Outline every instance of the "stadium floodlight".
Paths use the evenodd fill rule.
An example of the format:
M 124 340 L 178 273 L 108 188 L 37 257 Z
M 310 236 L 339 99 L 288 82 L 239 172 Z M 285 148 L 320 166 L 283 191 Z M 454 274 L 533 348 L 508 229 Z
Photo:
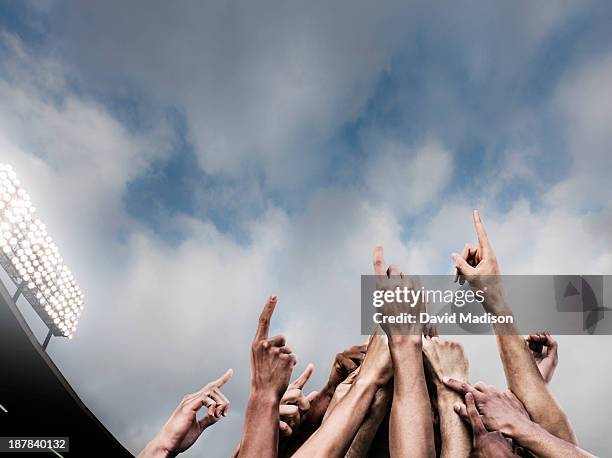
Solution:
M 57 247 L 47 232 L 46 227 L 36 216 L 36 211 L 11 166 L 6 164 L 0 164 L 0 264 L 18 288 L 14 297 L 16 301 L 21 293 L 31 305 L 50 330 L 45 343 L 45 347 L 52 335 L 71 338 L 76 330 L 83 307 L 83 294 L 75 282 L 73 275 L 65 265 Z

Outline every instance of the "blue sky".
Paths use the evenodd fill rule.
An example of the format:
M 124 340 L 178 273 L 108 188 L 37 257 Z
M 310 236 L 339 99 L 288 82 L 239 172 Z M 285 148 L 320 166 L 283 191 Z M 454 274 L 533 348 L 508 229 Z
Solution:
M 51 355 L 90 407 L 125 445 L 136 452 L 164 421 L 178 399 L 232 365 L 237 373 L 228 390 L 236 411 L 214 431 L 221 439 L 207 449 L 217 457 L 228 453 L 236 441 L 248 385 L 247 353 L 253 320 L 264 297 L 274 291 L 281 297 L 275 331 L 286 333 L 302 364 L 316 362 L 312 389 L 322 382 L 334 353 L 360 340 L 356 309 L 360 273 L 369 273 L 372 246 L 383 242 L 392 261 L 418 274 L 449 272 L 449 254 L 473 239 L 470 209 L 480 208 L 505 273 L 612 273 L 612 213 L 610 202 L 612 91 L 612 6 L 606 2 L 423 2 L 174 2 L 142 2 L 12 1 L 0 3 L 0 160 L 13 164 L 86 294 L 87 306 L 73 342 L 53 342 Z M 610 340 L 573 341 L 561 339 L 563 357 L 556 384 L 559 400 L 576 419 L 578 434 L 595 452 L 604 450 L 603 423 L 582 413 L 590 391 L 607 390 L 595 350 Z M 473 376 L 499 385 L 504 382 L 491 341 L 475 337 L 464 343 L 474 361 Z M 571 391 L 573 370 L 591 374 L 591 390 L 576 394 Z
M 568 174 L 568 151 L 563 139 L 563 127 L 545 107 L 567 70 L 606 52 L 611 33 L 608 26 L 610 13 L 606 3 L 592 3 L 573 8 L 541 40 L 525 51 L 512 49 L 514 40 L 520 40 L 521 30 L 503 30 L 510 27 L 502 23 L 500 36 L 491 33 L 496 21 L 503 21 L 503 11 L 488 11 L 449 18 L 435 11 L 426 11 L 425 18 L 438 19 L 441 15 L 449 29 L 441 37 L 437 27 L 427 20 L 417 21 L 414 27 L 397 30 L 400 43 L 387 57 L 385 64 L 372 79 L 358 112 L 315 139 L 304 154 L 313 158 L 302 173 L 303 162 L 294 158 L 285 172 L 290 175 L 297 171 L 297 180 L 287 179 L 278 187 L 256 166 L 240 172 L 261 194 L 257 201 L 251 200 L 235 208 L 212 199 L 204 205 L 193 196 L 202 192 L 213 194 L 219 189 L 234 189 L 242 187 L 242 180 L 222 174 L 209 173 L 198 166 L 196 146 L 189 139 L 188 113 L 169 101 L 154 108 L 174 132 L 175 140 L 168 155 L 152 164 L 150 172 L 129 181 L 129 192 L 124 196 L 129 213 L 169 237 L 178 237 L 159 221 L 177 212 L 190 214 L 213 221 L 221 230 L 240 238 L 242 218 L 255 216 L 270 200 L 290 213 L 304 208 L 314 192 L 323 186 L 363 188 L 364 161 L 376 155 L 365 139 L 372 131 L 408 145 L 418 145 L 426 136 L 434 136 L 453 152 L 453 170 L 447 189 L 453 193 L 470 191 L 475 183 L 464 177 L 481 174 L 485 167 L 501 168 L 506 149 L 538 143 L 537 156 L 528 164 L 535 169 L 541 186 L 550 186 Z M 2 28 L 19 37 L 32 53 L 58 55 L 74 36 L 62 32 L 62 2 L 49 2 L 37 8 L 22 2 L 3 3 Z M 131 91 L 141 83 L 118 70 L 111 72 L 119 90 L 88 83 L 87 67 L 66 76 L 71 89 L 99 102 L 131 129 L 145 130 L 150 123 L 147 113 L 155 101 L 151 101 L 146 89 Z M 504 210 L 522 196 L 536 206 L 541 204 L 540 194 L 528 180 L 508 183 L 494 203 Z M 538 115 L 533 124 L 518 129 L 507 119 L 518 110 L 535 111 Z M 470 53 L 483 63 L 474 66 L 466 57 Z M 481 16 L 493 23 L 480 24 Z M 446 39 L 460 33 L 457 41 Z M 246 154 L 257 146 L 247 145 Z M 69 62 L 79 70 L 79 61 Z M 521 25 L 518 17 L 511 25 Z M 355 48 L 355 58 L 359 59 L 359 50 Z M 479 193 L 472 191 L 475 201 Z

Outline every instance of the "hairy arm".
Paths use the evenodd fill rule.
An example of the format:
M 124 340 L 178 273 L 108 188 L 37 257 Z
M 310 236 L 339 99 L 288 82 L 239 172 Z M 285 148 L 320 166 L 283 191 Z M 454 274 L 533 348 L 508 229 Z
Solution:
M 252 393 L 249 399 L 246 411 L 243 435 L 239 448 L 238 456 L 243 457 L 273 457 L 277 456 L 278 444 L 279 403 L 280 399 L 275 397 L 264 394 Z
M 461 397 L 457 394 L 445 388 L 438 388 L 438 410 L 440 421 L 441 447 L 441 458 L 469 457 L 471 447 L 471 441 L 469 431 L 465 424 L 455 413 L 453 408 L 454 404 L 461 401 Z
M 340 457 L 345 454 L 351 443 L 369 408 L 371 402 L 377 390 L 377 386 L 362 380 L 356 379 L 346 396 L 341 400 L 325 422 L 321 426 L 300 448 L 293 456 L 298 457 Z
M 556 436 L 573 444 L 578 443 L 568 418 L 550 391 L 528 349 L 528 345 L 516 329 L 510 329 L 504 327 L 496 330 L 498 347 L 506 378 L 508 387 L 521 401 L 534 421 Z
M 495 332 L 500 355 L 509 389 L 519 398 L 534 421 L 553 434 L 572 443 L 576 443 L 576 438 L 568 419 L 552 395 L 535 362 L 525 341 L 514 323 L 495 325 Z M 478 211 L 475 210 L 473 216 L 479 243 L 478 247 L 466 245 L 462 255 L 454 253 L 452 257 L 458 273 L 469 282 L 472 288 L 485 292 L 483 305 L 486 311 L 496 316 L 512 316 L 512 311 L 506 301 L 499 266 L 489 241 Z
M 364 458 L 368 456 L 368 452 L 380 426 L 387 413 L 392 401 L 392 384 L 388 383 L 385 387 L 378 389 L 366 416 L 355 437 L 346 455 L 347 458 Z
M 390 420 L 390 451 L 392 457 L 414 456 L 419 457 L 435 457 L 435 451 L 432 416 L 429 397 L 425 379 L 422 354 L 422 339 L 420 335 L 392 336 L 389 341 L 394 371 L 394 389 Z
M 388 337 L 394 376 L 394 387 L 389 426 L 389 444 L 391 457 L 409 456 L 424 457 L 435 457 L 435 446 L 431 406 L 425 378 L 422 345 L 423 325 L 419 324 L 398 325 L 388 321 L 383 328 Z M 383 247 L 378 245 L 374 251 L 373 261 L 374 271 L 377 277 L 377 288 L 385 290 L 394 290 L 398 287 L 414 289 L 418 289 L 418 281 L 409 277 L 396 266 L 385 267 Z M 408 312 L 415 317 L 426 307 L 422 301 L 414 304 L 403 304 L 395 302 L 388 302 L 380 309 L 384 316 L 396 316 L 400 313 Z
M 436 336 L 431 337 L 427 336 L 423 340 L 423 352 L 425 365 L 429 379 L 433 382 L 436 390 L 441 440 L 440 456 L 444 458 L 467 457 L 470 453 L 472 441 L 467 426 L 454 412 L 454 404 L 462 400 L 459 394 L 445 385 L 442 381 L 449 377 L 464 381 L 468 381 L 469 363 L 462 345 L 458 342 L 442 339 Z
M 576 445 L 551 434 L 542 427 L 534 422 L 527 421 L 518 426 L 512 436 L 516 443 L 529 450 L 538 457 L 547 458 L 561 457 L 593 458 L 593 455 L 583 450 Z
M 349 389 L 347 394 L 339 401 L 319 428 L 297 451 L 293 457 L 341 457 L 345 455 L 351 444 L 369 409 L 378 388 L 387 384 L 392 375 L 391 361 L 386 336 L 382 335 L 373 335 L 368 345 L 367 354 L 359 371 Z

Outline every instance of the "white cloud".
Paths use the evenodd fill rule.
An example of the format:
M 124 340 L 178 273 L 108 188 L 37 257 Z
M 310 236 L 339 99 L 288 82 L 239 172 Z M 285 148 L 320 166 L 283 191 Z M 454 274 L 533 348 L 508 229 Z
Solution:
M 415 273 L 445 273 L 450 270 L 449 253 L 474 238 L 467 201 L 478 202 L 504 270 L 509 273 L 611 272 L 608 219 L 598 214 L 583 217 L 553 200 L 548 208 L 534 209 L 523 199 L 501 213 L 489 194 L 476 199 L 456 194 L 414 224 L 412 233 L 404 234 L 400 219 L 425 210 L 430 202 L 439 203 L 453 171 L 451 152 L 433 142 L 413 148 L 392 144 L 370 163 L 366 190 L 317 189 L 303 210 L 289 213 L 271 204 L 247 225 L 248 243 L 240 243 L 208 222 L 182 217 L 168 223 L 182 231 L 186 239 L 171 245 L 128 216 L 122 204 L 127 182 L 147 172 L 151 162 L 169 153 L 173 138 L 159 121 L 151 131 L 134 133 L 99 103 L 73 91 L 58 61 L 34 58 L 13 39 L 12 69 L 0 81 L 0 146 L 3 158 L 18 170 L 87 295 L 87 306 L 74 342 L 52 341 L 50 353 L 91 409 L 133 451 L 137 451 L 163 422 L 180 397 L 232 366 L 237 374 L 227 389 L 234 407 L 232 416 L 209 432 L 189 454 L 228 455 L 237 441 L 248 384 L 248 346 L 259 309 L 267 293 L 279 293 L 280 302 L 273 332 L 285 332 L 303 367 L 309 360 L 317 363 L 313 388 L 322 382 L 334 352 L 360 339 L 357 312 L 360 274 L 369 272 L 373 244 L 384 243 L 389 260 Z M 276 8 L 259 10 L 217 5 L 194 11 L 177 6 L 161 18 L 156 8 L 124 3 L 121 16 L 107 3 L 88 6 L 73 37 L 94 36 L 92 45 L 68 49 L 91 75 L 99 71 L 101 81 L 129 90 L 121 78 L 131 77 L 143 91 L 184 109 L 202 166 L 209 171 L 236 174 L 261 166 L 276 184 L 309 172 L 321 156 L 305 153 L 343 123 L 358 118 L 379 77 L 389 66 L 403 24 L 422 19 L 416 9 L 408 16 L 402 6 L 387 9 L 335 6 L 329 15 L 310 10 L 297 13 Z M 599 349 L 609 339 L 589 340 L 561 339 L 561 366 L 554 386 L 586 446 L 605 451 L 604 401 L 594 406 L 590 393 L 597 392 L 609 400 Z M 475 379 L 504 383 L 493 341 L 488 337 L 466 339 Z M 589 87 L 605 88 L 606 65 L 572 79 L 568 87 L 583 88 L 586 93 L 560 92 L 567 108 L 589 109 Z M 605 142 L 601 121 L 607 112 L 604 104 L 576 120 L 576 145 L 595 137 Z M 496 53 L 483 52 L 481 34 L 467 34 L 475 65 L 469 72 L 485 80 L 493 73 Z M 534 27 L 538 36 L 517 37 L 528 56 L 568 13 L 549 16 L 548 9 L 539 8 L 546 30 Z M 465 43 L 459 39 L 474 23 L 456 24 L 456 10 L 448 8 L 439 22 L 446 40 Z M 481 26 L 498 27 L 500 12 L 473 18 Z M 585 374 L 587 392 L 575 393 L 573 372 Z M 512 30 L 530 14 L 526 5 L 506 26 Z M 455 121 L 464 107 L 444 107 Z M 525 56 L 520 52 L 505 63 L 511 68 Z M 536 180 L 522 169 L 518 156 L 516 174 Z
M 547 197 L 548 201 L 556 205 L 563 205 L 575 208 L 597 209 L 604 205 L 610 205 L 609 193 L 602 193 L 601 189 L 609 189 L 610 173 L 612 166 L 612 137 L 610 133 L 610 119 L 612 119 L 612 54 L 598 55 L 572 71 L 561 82 L 554 101 L 554 108 L 558 110 L 567 128 L 565 136 L 567 140 L 572 162 L 568 177 L 550 190 Z
M 412 216 L 416 215 L 427 206 L 437 200 L 445 190 L 451 177 L 453 169 L 453 161 L 451 153 L 436 142 L 432 141 L 416 148 L 411 148 L 404 144 L 390 141 L 386 141 L 378 147 L 366 169 L 365 173 L 367 185 L 373 198 L 378 202 L 386 204 L 398 214 L 404 216 Z

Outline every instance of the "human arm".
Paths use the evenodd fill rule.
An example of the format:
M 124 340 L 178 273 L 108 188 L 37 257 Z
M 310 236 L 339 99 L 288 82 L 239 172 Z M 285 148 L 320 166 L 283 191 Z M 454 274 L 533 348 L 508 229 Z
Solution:
M 522 403 L 510 391 L 502 392 L 490 385 L 478 383 L 473 386 L 451 379 L 446 382 L 449 387 L 459 393 L 465 393 L 466 405 L 459 403 L 455 405 L 455 411 L 465 420 L 472 423 L 475 410 L 483 425 L 488 431 L 496 431 L 504 436 L 512 439 L 515 443 L 528 450 L 534 455 L 545 458 L 562 456 L 573 457 L 592 457 L 592 455 L 573 444 L 557 437 L 548 432 L 541 426 L 531 420 Z M 470 414 L 470 404 L 474 405 Z
M 220 388 L 231 379 L 234 370 L 230 369 L 217 380 L 212 381 L 197 392 L 185 396 L 160 431 L 146 446 L 137 458 L 161 458 L 174 457 L 191 447 L 203 432 L 207 428 L 226 416 L 229 411 L 229 400 L 221 393 Z M 198 420 L 198 413 L 202 407 L 206 407 L 206 411 L 203 417 Z
M 369 343 L 366 356 L 355 379 L 351 385 L 347 393 L 336 405 L 325 420 L 312 436 L 301 446 L 293 456 L 298 457 L 339 457 L 344 456 L 352 442 L 368 411 L 377 390 L 388 382 L 392 375 L 391 361 L 386 336 L 382 335 L 374 335 Z
M 417 322 L 407 326 L 387 323 L 383 328 L 389 339 L 389 346 L 394 374 L 394 388 L 390 419 L 390 457 L 406 456 L 429 457 L 435 456 L 435 448 L 431 407 L 424 373 L 422 347 L 422 339 L 423 325 Z M 374 270 L 377 277 L 377 287 L 394 290 L 397 286 L 417 289 L 413 280 L 394 266 L 385 269 L 384 255 L 382 246 L 377 246 L 374 251 Z M 415 316 L 423 309 L 425 303 L 412 304 L 408 310 L 398 303 L 389 303 L 383 306 L 382 313 L 389 316 L 408 311 Z
M 509 389 L 521 400 L 532 419 L 553 434 L 565 440 L 576 443 L 576 438 L 567 417 L 554 398 L 540 372 L 529 350 L 528 345 L 520 334 L 515 322 L 494 325 L 499 351 Z M 478 212 L 474 210 L 473 217 L 478 239 L 478 247 L 467 245 L 462 255 L 453 252 L 452 259 L 461 278 L 465 278 L 473 289 L 484 292 L 483 306 L 487 312 L 497 316 L 512 316 L 512 310 L 506 299 L 499 266 Z
M 440 456 L 444 458 L 465 457 L 469 456 L 471 448 L 471 440 L 469 431 L 466 425 L 454 412 L 454 404 L 462 400 L 461 395 L 449 388 L 442 381 L 448 377 L 463 381 L 468 381 L 469 364 L 462 345 L 457 342 L 441 339 L 437 337 L 426 337 L 423 341 L 423 351 L 426 370 L 435 387 L 437 399 L 441 439 L 441 447 Z
M 265 457 L 276 458 L 278 454 L 279 414 L 279 403 L 288 386 L 292 370 L 296 362 L 296 358 L 289 348 L 285 346 L 285 340 L 283 336 L 268 337 L 271 317 L 277 302 L 276 296 L 271 296 L 267 300 L 259 320 L 257 331 L 251 347 L 251 389 L 246 411 L 243 434 L 240 446 L 239 457 L 247 457 L 260 458 Z
M 366 458 L 380 425 L 387 414 L 391 405 L 393 389 L 392 382 L 388 382 L 384 387 L 378 389 L 376 393 L 365 418 L 353 440 L 345 458 Z

